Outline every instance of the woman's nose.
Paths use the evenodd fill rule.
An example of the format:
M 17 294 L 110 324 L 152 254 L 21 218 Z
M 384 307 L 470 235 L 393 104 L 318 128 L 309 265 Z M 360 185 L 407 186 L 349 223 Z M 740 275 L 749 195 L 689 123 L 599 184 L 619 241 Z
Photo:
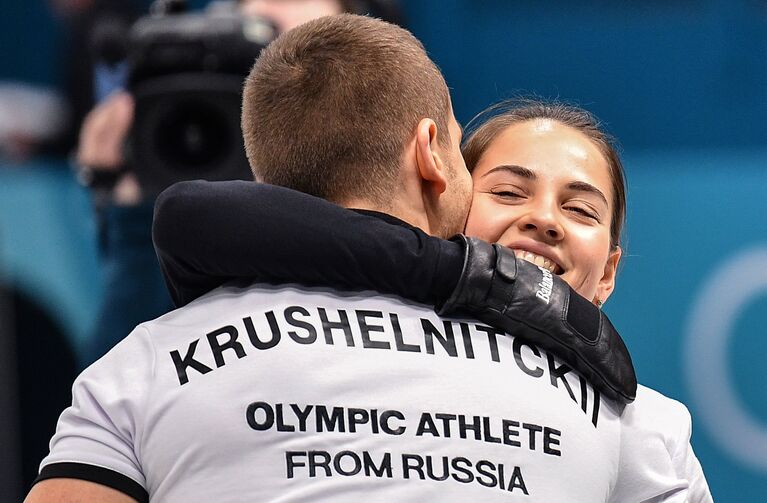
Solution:
M 532 208 L 518 221 L 522 231 L 536 234 L 538 240 L 548 242 L 556 242 L 561 241 L 564 236 L 564 230 L 554 210 L 545 205 L 538 205 Z

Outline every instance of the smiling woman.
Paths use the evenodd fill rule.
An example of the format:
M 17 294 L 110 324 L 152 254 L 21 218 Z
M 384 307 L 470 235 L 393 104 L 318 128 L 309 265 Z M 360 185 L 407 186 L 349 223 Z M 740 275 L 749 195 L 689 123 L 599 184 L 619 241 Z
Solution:
M 474 196 L 465 232 L 490 242 L 497 242 L 512 249 L 518 257 L 531 261 L 559 275 L 581 295 L 600 305 L 609 297 L 615 285 L 615 276 L 621 255 L 620 236 L 625 216 L 625 183 L 621 161 L 608 136 L 600 129 L 598 121 L 586 111 L 570 105 L 531 100 L 501 103 L 488 110 L 494 115 L 468 135 L 463 152 L 474 182 Z

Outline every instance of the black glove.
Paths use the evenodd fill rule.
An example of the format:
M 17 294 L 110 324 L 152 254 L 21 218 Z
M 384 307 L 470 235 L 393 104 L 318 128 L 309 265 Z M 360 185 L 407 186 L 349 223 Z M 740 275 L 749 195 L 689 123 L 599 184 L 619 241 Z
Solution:
M 497 244 L 491 245 L 480 240 L 459 235 L 452 239 L 465 243 L 465 257 L 463 270 L 456 289 L 445 303 L 437 307 L 438 315 L 466 313 L 483 322 L 525 339 L 561 358 L 590 381 L 602 394 L 623 404 L 632 402 L 636 397 L 637 381 L 631 358 L 623 341 L 609 320 L 600 309 L 574 291 L 564 280 L 524 260 L 517 260 L 512 251 Z

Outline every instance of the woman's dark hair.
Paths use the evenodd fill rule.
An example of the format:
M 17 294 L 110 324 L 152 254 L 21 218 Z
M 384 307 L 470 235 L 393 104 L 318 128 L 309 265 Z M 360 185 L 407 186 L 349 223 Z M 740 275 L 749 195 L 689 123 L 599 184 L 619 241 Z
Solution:
M 579 131 L 590 139 L 600 150 L 608 164 L 613 191 L 613 207 L 610 230 L 611 244 L 613 248 L 619 246 L 626 213 L 626 186 L 624 170 L 614 138 L 603 130 L 601 122 L 591 113 L 577 106 L 556 101 L 548 101 L 536 98 L 520 98 L 501 102 L 490 107 L 476 116 L 467 127 L 467 133 L 462 150 L 467 167 L 471 172 L 475 168 L 486 150 L 496 137 L 509 127 L 516 124 L 539 119 L 549 119 Z

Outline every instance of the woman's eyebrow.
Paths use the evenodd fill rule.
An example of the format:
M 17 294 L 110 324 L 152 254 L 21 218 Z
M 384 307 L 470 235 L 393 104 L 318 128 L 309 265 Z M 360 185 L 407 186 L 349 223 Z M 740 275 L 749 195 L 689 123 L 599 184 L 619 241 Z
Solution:
M 493 168 L 483 175 L 483 178 L 491 174 L 496 172 L 503 171 L 519 176 L 526 179 L 533 180 L 537 180 L 537 175 L 531 170 L 522 166 L 516 165 L 500 165 Z
M 497 172 L 507 172 L 529 180 L 536 180 L 537 176 L 536 173 L 529 169 L 518 165 L 500 165 L 491 169 L 481 177 L 483 178 Z M 603 192 L 593 185 L 589 183 L 581 181 L 575 181 L 568 184 L 567 187 L 569 190 L 593 194 L 599 198 L 609 207 L 609 204 L 607 199 Z
M 590 193 L 595 195 L 601 199 L 607 207 L 610 207 L 606 197 L 603 192 L 596 187 L 586 182 L 580 181 L 570 182 L 567 186 L 569 190 Z

